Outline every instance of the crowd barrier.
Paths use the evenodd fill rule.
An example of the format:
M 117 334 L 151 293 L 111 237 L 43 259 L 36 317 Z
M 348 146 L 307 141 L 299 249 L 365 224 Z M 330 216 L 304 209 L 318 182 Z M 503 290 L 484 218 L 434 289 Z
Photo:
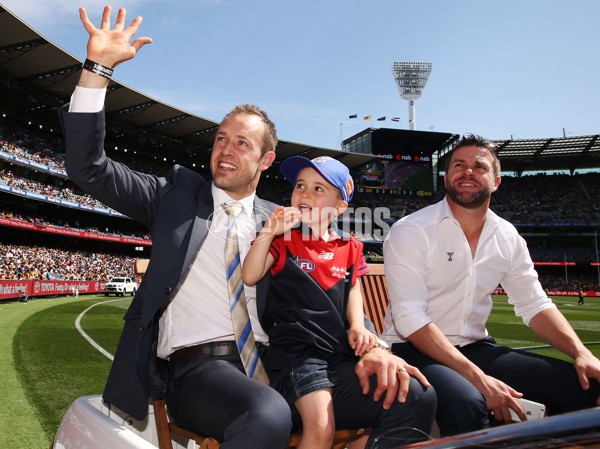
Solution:
M 552 296 L 579 296 L 579 291 L 555 290 L 546 290 L 547 295 Z M 600 297 L 600 291 L 584 291 L 583 293 L 585 297 Z M 493 294 L 502 295 L 506 295 L 506 292 L 502 289 L 496 289 Z
M 0 300 L 7 299 L 17 299 L 31 297 L 51 295 L 71 295 L 89 293 L 103 293 L 107 281 L 63 281 L 41 280 L 26 280 L 22 281 L 16 280 L 0 280 Z
M 28 222 L 14 219 L 0 217 L 0 225 L 4 225 L 9 226 L 36 231 L 55 234 L 66 235 L 84 238 L 133 244 L 151 246 L 152 241 L 134 237 L 126 237 L 93 232 L 83 231 L 50 225 L 38 224 Z
M 0 280 L 0 300 L 5 299 L 18 299 L 24 297 L 30 297 L 50 295 L 66 295 L 92 293 L 103 293 L 107 281 L 63 281 L 41 280 Z M 548 290 L 547 294 L 551 296 L 579 296 L 579 291 L 553 290 Z M 584 297 L 600 297 L 600 291 L 584 291 Z M 502 289 L 496 289 L 493 294 L 506 294 Z

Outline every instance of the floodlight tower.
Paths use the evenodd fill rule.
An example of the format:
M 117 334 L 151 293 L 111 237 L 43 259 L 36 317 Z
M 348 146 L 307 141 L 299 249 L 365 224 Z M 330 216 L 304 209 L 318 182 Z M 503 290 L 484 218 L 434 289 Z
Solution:
M 432 63 L 414 62 L 393 62 L 393 75 L 400 92 L 401 98 L 409 101 L 409 130 L 416 130 L 415 117 L 415 106 L 414 102 L 421 97 L 424 88 L 432 69 Z

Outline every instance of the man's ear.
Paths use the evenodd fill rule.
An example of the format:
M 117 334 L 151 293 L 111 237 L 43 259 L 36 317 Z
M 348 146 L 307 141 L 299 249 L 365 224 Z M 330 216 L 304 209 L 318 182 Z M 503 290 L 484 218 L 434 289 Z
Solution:
M 495 179 L 495 184 L 494 182 L 495 187 L 493 191 L 495 192 L 498 188 L 501 183 L 501 177 L 499 176 L 498 175 Z
M 269 168 L 275 159 L 276 155 L 274 151 L 269 151 L 264 155 L 262 156 L 262 160 L 260 166 L 261 171 L 263 171 Z

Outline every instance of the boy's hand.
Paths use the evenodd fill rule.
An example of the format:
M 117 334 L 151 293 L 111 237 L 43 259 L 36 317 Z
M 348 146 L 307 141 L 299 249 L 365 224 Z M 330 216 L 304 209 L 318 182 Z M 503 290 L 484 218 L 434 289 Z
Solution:
M 278 207 L 272 212 L 264 226 L 263 231 L 268 233 L 270 235 L 276 236 L 284 233 L 291 229 L 299 223 L 302 215 L 298 209 L 291 207 Z
M 361 356 L 376 346 L 377 346 L 378 342 L 376 335 L 369 331 L 363 326 L 358 326 L 354 327 L 351 327 L 348 332 L 348 340 L 350 345 L 354 351 L 356 356 Z

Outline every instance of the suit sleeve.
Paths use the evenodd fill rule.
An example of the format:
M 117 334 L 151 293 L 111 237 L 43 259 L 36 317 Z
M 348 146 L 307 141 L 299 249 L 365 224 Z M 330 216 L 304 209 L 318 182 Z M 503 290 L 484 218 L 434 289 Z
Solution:
M 66 169 L 70 179 L 84 191 L 108 206 L 132 218 L 145 224 L 150 225 L 158 203 L 159 190 L 167 185 L 166 179 L 134 171 L 123 164 L 114 161 L 108 158 L 104 150 L 105 128 L 105 117 L 104 110 L 97 113 L 68 113 L 68 104 L 59 109 L 59 116 L 66 142 Z

